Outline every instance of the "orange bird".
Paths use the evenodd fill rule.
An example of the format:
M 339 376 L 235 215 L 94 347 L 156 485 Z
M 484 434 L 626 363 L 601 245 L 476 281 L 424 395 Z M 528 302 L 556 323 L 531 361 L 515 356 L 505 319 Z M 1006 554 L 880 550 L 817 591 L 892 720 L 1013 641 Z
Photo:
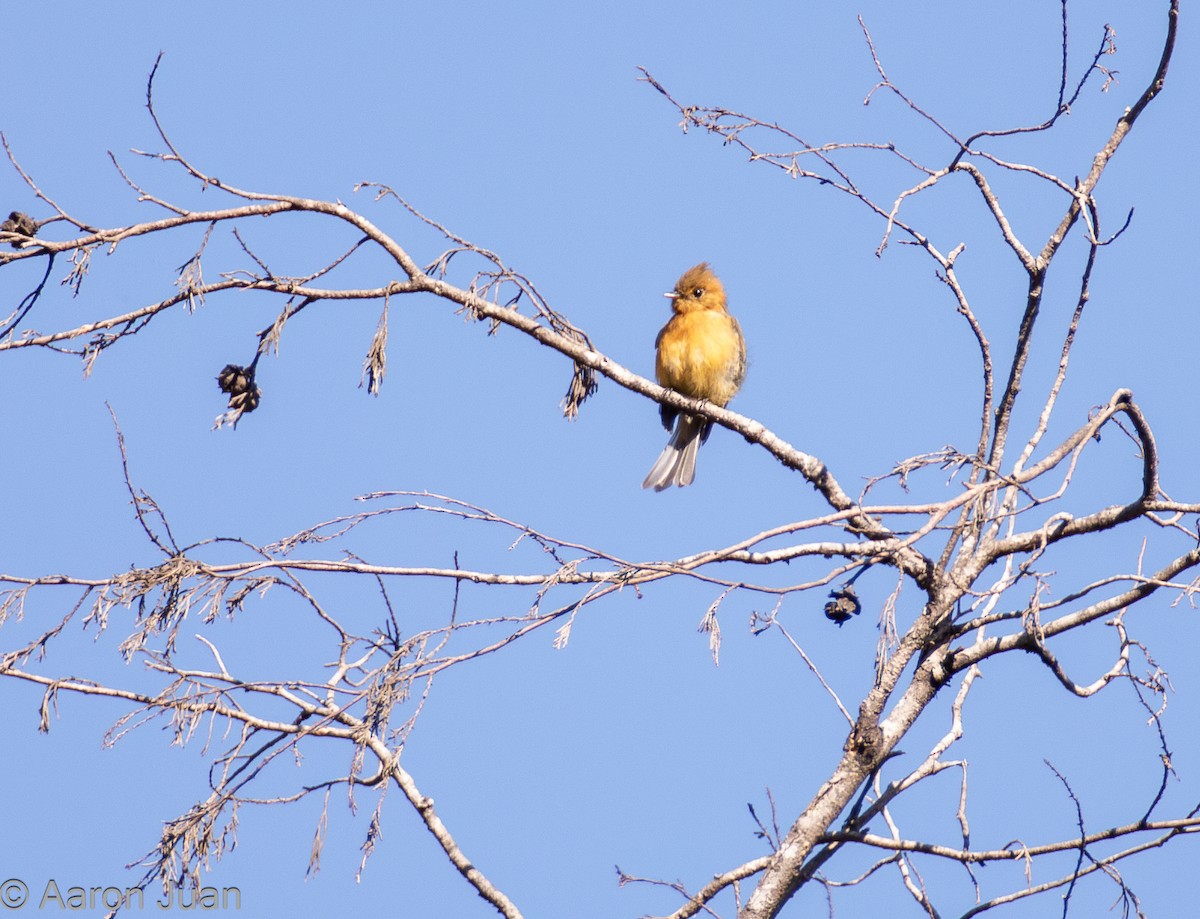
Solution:
M 680 277 L 673 291 L 664 295 L 672 301 L 673 315 L 657 336 L 656 376 L 659 384 L 690 397 L 724 407 L 738 391 L 743 381 L 746 365 L 745 341 L 737 320 L 727 312 L 725 291 L 720 281 L 705 262 L 691 268 Z M 642 487 L 661 491 L 673 485 L 684 486 L 693 483 L 698 449 L 711 433 L 712 420 L 681 413 L 673 407 L 660 405 L 663 427 L 673 431 L 666 446 L 644 480 Z

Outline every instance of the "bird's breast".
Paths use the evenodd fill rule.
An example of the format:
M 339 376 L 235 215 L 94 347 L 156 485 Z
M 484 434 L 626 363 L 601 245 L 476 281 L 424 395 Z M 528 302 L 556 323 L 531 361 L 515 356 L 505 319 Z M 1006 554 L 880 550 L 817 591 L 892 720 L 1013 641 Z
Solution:
M 727 313 L 707 310 L 675 315 L 662 330 L 658 343 L 656 372 L 659 383 L 690 397 L 725 405 L 737 391 L 743 370 L 743 348 L 740 335 L 734 322 Z

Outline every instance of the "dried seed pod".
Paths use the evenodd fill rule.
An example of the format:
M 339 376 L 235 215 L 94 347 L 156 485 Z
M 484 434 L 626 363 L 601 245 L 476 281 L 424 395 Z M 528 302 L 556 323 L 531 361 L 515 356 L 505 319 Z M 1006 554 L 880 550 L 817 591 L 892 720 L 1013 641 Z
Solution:
M 34 237 L 39 229 L 39 223 L 22 212 L 12 211 L 6 221 L 0 224 L 0 232 L 6 232 L 28 237 Z M 25 243 L 18 241 L 11 241 L 10 246 L 15 249 L 21 248 Z
M 861 605 L 852 585 L 848 584 L 835 591 L 831 591 L 829 595 L 832 599 L 824 607 L 824 615 L 840 627 L 853 616 L 859 614 L 861 610 Z
M 229 394 L 229 407 L 231 411 L 240 414 L 254 411 L 260 405 L 262 391 L 255 383 L 253 369 L 234 364 L 227 364 L 216 377 L 221 391 Z

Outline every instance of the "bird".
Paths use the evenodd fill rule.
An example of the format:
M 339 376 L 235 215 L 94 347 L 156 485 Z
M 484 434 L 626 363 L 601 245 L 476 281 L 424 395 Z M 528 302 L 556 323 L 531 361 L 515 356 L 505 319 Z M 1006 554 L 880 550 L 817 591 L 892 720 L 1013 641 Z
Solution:
M 692 398 L 725 407 L 742 386 L 746 367 L 745 342 L 739 323 L 727 310 L 724 286 L 705 261 L 684 272 L 671 292 L 664 294 L 671 302 L 673 314 L 656 338 L 656 377 L 660 385 Z M 693 483 L 698 449 L 711 433 L 712 420 L 682 412 L 663 403 L 659 408 L 663 425 L 671 434 L 667 444 L 642 483 L 642 487 L 661 491 L 673 485 L 683 487 Z

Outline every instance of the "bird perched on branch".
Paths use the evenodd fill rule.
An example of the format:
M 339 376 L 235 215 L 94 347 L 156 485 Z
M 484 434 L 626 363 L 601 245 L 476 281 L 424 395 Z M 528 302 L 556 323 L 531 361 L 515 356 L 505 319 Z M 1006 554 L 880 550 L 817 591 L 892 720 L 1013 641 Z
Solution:
M 724 407 L 738 391 L 744 378 L 746 363 L 744 339 L 738 321 L 727 312 L 725 291 L 720 281 L 705 262 L 691 268 L 680 277 L 673 291 L 664 295 L 672 301 L 673 315 L 657 336 L 656 376 L 659 384 L 686 396 Z M 660 412 L 664 428 L 673 431 L 665 448 L 645 478 L 642 487 L 661 491 L 673 485 L 685 486 L 693 482 L 698 448 L 707 438 L 713 426 L 710 420 L 680 412 L 671 406 L 661 405 Z

